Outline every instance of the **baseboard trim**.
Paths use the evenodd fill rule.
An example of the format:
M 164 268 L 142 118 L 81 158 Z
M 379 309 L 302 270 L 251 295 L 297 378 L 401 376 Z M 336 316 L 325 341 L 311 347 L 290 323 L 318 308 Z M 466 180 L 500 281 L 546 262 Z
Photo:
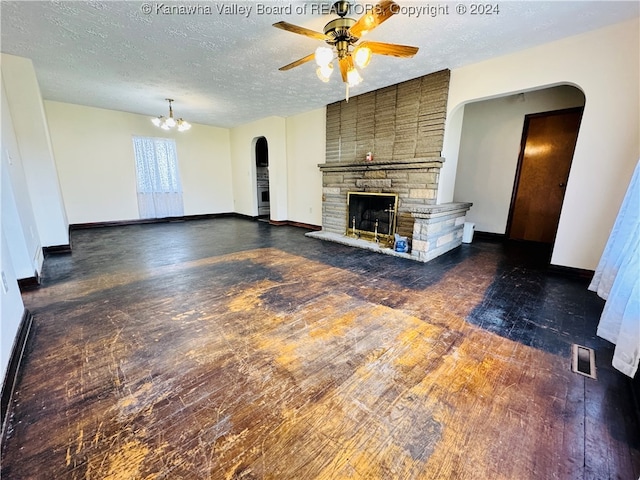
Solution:
M 21 293 L 22 293 L 36 289 L 40 287 L 40 278 L 37 272 L 34 272 L 34 276 L 20 279 L 17 280 L 18 286 Z
M 45 257 L 51 255 L 64 254 L 68 254 L 72 253 L 72 248 L 70 244 L 63 245 L 57 245 L 53 246 L 43 247 L 43 253 Z
M 309 224 L 301 222 L 286 220 L 285 221 L 269 220 L 270 225 L 283 226 L 283 225 L 297 227 L 307 229 L 307 230 L 318 231 L 322 230 L 322 227 L 317 225 Z
M 490 232 L 474 231 L 474 238 L 479 240 L 495 242 L 504 242 L 508 239 L 505 234 L 492 233 Z
M 595 271 L 586 269 L 582 269 L 573 267 L 562 266 L 556 265 L 549 265 L 548 270 L 550 273 L 577 278 L 584 280 L 590 280 L 594 277 Z
M 176 222 L 231 217 L 256 221 L 260 217 L 231 212 L 233 213 L 206 214 L 177 217 L 169 217 L 157 219 L 141 219 L 117 221 L 72 224 L 68 227 L 70 231 L 79 230 L 118 226 Z M 322 230 L 321 226 L 294 221 L 287 220 L 283 221 L 275 220 L 269 220 L 269 224 L 277 226 L 287 225 L 315 231 Z M 71 247 L 68 245 L 68 252 L 71 252 Z M 46 247 L 49 248 L 58 248 L 56 247 Z M 54 254 L 59 252 L 50 252 Z
M 292 226 L 306 229 L 314 231 L 318 231 L 322 230 L 322 226 L 319 225 L 309 224 L 301 222 L 291 221 L 289 224 Z
M 630 386 L 632 393 L 633 398 L 635 407 L 637 420 L 640 422 L 640 374 L 636 374 L 634 378 L 630 379 Z
M 2 432 L 2 439 L 4 443 L 6 428 L 8 421 L 8 416 L 9 408 L 21 371 L 20 369 L 33 323 L 33 315 L 25 308 L 18 330 L 18 332 L 14 341 L 8 366 L 2 386 L 1 400 Z
M 147 224 L 164 223 L 179 222 L 195 220 L 199 220 L 237 216 L 239 214 L 231 213 L 220 213 L 216 214 L 204 214 L 173 217 L 169 217 L 153 219 L 138 219 L 115 221 L 82 223 L 76 224 L 71 224 L 69 227 L 70 232 L 76 230 L 120 226 Z
M 229 214 L 228 216 L 241 219 L 256 221 L 261 217 L 257 216 L 253 216 L 234 212 L 234 213 Z

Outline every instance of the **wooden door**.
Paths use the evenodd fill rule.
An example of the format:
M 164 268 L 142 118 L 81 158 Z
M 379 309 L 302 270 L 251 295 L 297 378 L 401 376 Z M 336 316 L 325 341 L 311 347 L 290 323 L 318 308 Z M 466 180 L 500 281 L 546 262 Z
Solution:
M 581 119 L 583 107 L 529 115 L 525 116 L 522 143 L 514 187 L 507 230 L 509 239 L 549 243 L 554 242 Z

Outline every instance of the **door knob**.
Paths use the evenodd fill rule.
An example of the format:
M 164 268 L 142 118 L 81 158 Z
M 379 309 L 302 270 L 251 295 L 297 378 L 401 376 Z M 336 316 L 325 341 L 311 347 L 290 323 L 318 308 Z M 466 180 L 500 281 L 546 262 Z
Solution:
M 566 186 L 567 185 L 563 182 L 562 181 L 559 185 L 560 188 L 561 186 L 561 188 Z

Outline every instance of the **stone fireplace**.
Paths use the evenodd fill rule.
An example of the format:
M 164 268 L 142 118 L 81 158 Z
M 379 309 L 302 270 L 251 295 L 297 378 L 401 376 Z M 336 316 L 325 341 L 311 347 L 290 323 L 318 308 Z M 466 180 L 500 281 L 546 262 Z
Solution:
M 328 105 L 326 127 L 326 163 L 318 165 L 323 174 L 323 202 L 322 231 L 309 234 L 311 236 L 372 249 L 379 249 L 382 253 L 395 254 L 421 261 L 427 261 L 461 244 L 464 219 L 471 204 L 463 203 L 436 204 L 440 168 L 444 160 L 441 156 L 445 124 L 450 72 L 445 70 L 429 75 L 354 97 L 349 100 Z M 398 196 L 394 222 L 396 230 L 392 232 L 408 238 L 411 246 L 410 253 L 401 254 L 372 242 L 367 242 L 349 235 L 353 218 L 349 216 L 348 195 L 355 192 Z

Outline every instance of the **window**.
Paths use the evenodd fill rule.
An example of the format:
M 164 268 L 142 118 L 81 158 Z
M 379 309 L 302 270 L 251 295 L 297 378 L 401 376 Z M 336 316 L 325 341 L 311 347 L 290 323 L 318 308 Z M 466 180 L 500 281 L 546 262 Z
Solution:
M 160 218 L 180 216 L 184 215 L 182 191 L 178 168 L 175 141 L 171 139 L 148 137 L 134 137 L 133 139 L 136 167 L 138 205 L 140 218 Z

